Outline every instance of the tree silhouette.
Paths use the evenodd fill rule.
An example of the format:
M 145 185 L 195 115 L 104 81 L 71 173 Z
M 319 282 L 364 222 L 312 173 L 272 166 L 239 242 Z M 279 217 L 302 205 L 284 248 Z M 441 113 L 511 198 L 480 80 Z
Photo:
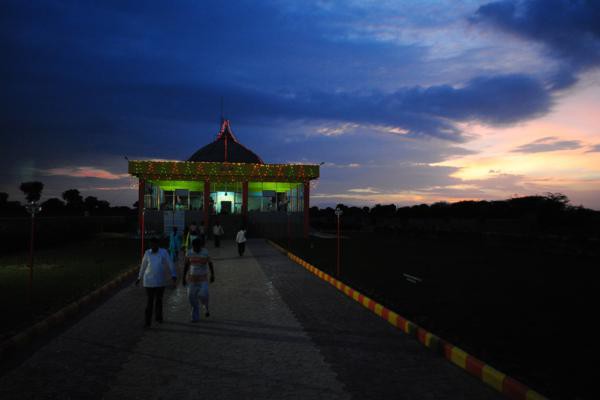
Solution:
M 95 214 L 96 211 L 99 205 L 98 206 L 99 201 L 97 197 L 93 196 L 89 196 L 84 199 L 83 203 L 86 211 L 90 214 Z
M 57 198 L 51 198 L 41 203 L 42 209 L 41 216 L 60 216 L 65 214 L 65 203 L 61 200 Z
M 17 201 L 9 201 L 9 197 L 8 193 L 4 192 L 0 192 L 0 217 L 20 217 L 27 216 L 27 212 L 25 208 Z
M 91 215 L 97 215 L 106 214 L 110 208 L 110 204 L 106 201 L 102 200 L 98 200 L 95 196 L 89 196 L 84 199 L 83 203 L 87 212 Z
M 67 206 L 72 206 L 79 205 L 83 204 L 83 198 L 80 193 L 77 189 L 70 189 L 64 192 L 63 192 L 62 196 L 63 200 L 65 200 L 67 204 Z
M 36 181 L 31 181 L 29 182 L 24 182 L 20 184 L 20 189 L 25 195 L 28 202 L 33 202 L 37 201 L 41 198 L 41 194 L 44 187 L 43 183 Z
M 66 203 L 66 209 L 70 215 L 82 215 L 84 210 L 84 203 L 83 198 L 80 193 L 78 189 L 70 189 L 63 192 L 62 197 Z

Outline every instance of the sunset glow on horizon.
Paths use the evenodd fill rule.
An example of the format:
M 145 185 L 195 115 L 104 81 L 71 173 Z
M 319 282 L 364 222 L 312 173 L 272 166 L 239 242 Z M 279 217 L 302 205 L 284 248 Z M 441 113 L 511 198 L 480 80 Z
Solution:
M 492 198 L 497 198 L 507 194 L 506 189 L 498 191 L 493 185 L 485 185 L 486 181 L 493 181 L 500 176 L 511 176 L 515 178 L 514 183 L 515 194 L 521 195 L 542 194 L 546 192 L 562 192 L 568 194 L 574 204 L 588 203 L 590 197 L 597 196 L 597 192 L 600 187 L 600 148 L 598 148 L 600 125 L 600 91 L 598 87 L 600 80 L 600 74 L 589 76 L 578 87 L 562 96 L 554 110 L 549 114 L 537 119 L 506 128 L 497 128 L 473 124 L 465 124 L 462 129 L 476 137 L 464 147 L 474 152 L 431 165 L 453 167 L 458 169 L 450 175 L 466 183 L 473 182 Z

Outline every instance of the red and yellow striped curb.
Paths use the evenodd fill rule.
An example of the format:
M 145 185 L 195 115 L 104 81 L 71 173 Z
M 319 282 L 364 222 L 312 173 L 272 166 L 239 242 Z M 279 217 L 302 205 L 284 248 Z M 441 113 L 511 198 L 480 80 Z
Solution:
M 36 337 L 42 336 L 52 329 L 64 324 L 69 318 L 77 316 L 81 310 L 106 296 L 113 289 L 138 272 L 139 267 L 135 267 L 120 274 L 114 279 L 79 299 L 67 305 L 53 314 L 41 321 L 19 333 L 0 343 L 0 360 L 11 353 L 17 350 L 22 349 L 30 345 Z
M 382 305 L 315 267 L 304 260 L 275 243 L 269 240 L 270 244 L 288 256 L 291 260 L 300 265 L 321 279 L 329 283 L 343 293 L 405 333 L 414 337 L 425 346 L 435 351 L 457 366 L 461 368 L 511 399 L 518 400 L 545 400 L 545 397 L 516 380 L 499 371 L 462 350 L 433 334 Z

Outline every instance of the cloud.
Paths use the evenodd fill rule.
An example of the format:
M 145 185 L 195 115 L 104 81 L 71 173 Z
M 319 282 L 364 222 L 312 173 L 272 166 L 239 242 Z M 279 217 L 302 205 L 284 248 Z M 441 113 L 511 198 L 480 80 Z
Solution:
M 334 126 L 325 126 L 317 128 L 317 132 L 322 135 L 329 136 L 338 136 L 349 132 L 354 130 L 360 126 L 352 123 L 341 123 L 343 124 L 338 124 Z
M 357 168 L 361 167 L 361 164 L 359 163 L 349 163 L 347 164 L 330 162 L 326 162 L 324 165 L 324 167 L 331 168 Z
M 592 146 L 585 152 L 589 153 L 596 152 L 600 152 L 600 144 L 597 144 Z
M 521 74 L 494 75 L 472 78 L 462 85 L 437 85 L 426 87 L 402 87 L 390 93 L 378 92 L 363 93 L 359 92 L 322 92 L 318 91 L 299 93 L 292 100 L 273 94 L 256 91 L 237 92 L 234 97 L 237 110 L 242 110 L 242 117 L 247 119 L 258 118 L 317 119 L 336 121 L 345 121 L 341 125 L 323 130 L 324 134 L 334 135 L 357 129 L 357 124 L 379 126 L 391 133 L 421 137 L 436 137 L 451 141 L 463 141 L 462 131 L 454 123 L 468 121 L 475 121 L 495 125 L 511 124 L 545 114 L 552 107 L 552 99 L 541 82 L 530 76 Z M 207 98 L 199 94 L 194 104 L 201 98 Z M 253 104 L 249 110 L 244 104 Z
M 198 108 L 209 109 L 214 100 L 222 95 L 229 99 L 229 107 L 236 110 L 235 119 L 250 123 L 265 124 L 283 120 L 289 121 L 318 120 L 340 123 L 319 128 L 322 135 L 331 136 L 357 130 L 358 125 L 380 126 L 383 131 L 404 136 L 441 138 L 448 141 L 461 142 L 466 139 L 456 123 L 474 121 L 494 125 L 510 124 L 543 115 L 550 110 L 553 100 L 541 82 L 530 76 L 521 74 L 476 77 L 461 85 L 437 85 L 426 87 L 402 87 L 390 93 L 375 91 L 369 93 L 357 92 L 339 92 L 305 91 L 292 98 L 264 90 L 222 85 L 218 87 L 211 84 L 120 84 L 110 88 L 87 85 L 58 84 L 53 90 L 62 90 L 62 100 L 59 105 L 52 99 L 41 99 L 36 100 L 40 115 L 46 120 L 37 122 L 27 121 L 22 108 L 5 111 L 11 113 L 2 130 L 47 132 L 50 125 L 54 131 L 70 132 L 70 136 L 81 135 L 81 130 L 93 125 L 92 135 L 114 135 L 118 132 L 127 135 L 129 130 L 140 131 L 153 121 L 208 122 L 213 116 L 198 114 Z M 97 102 L 102 105 L 104 124 L 98 117 Z M 26 92 L 40 90 L 33 85 Z M 95 94 L 93 99 L 86 99 L 91 91 Z M 130 132 L 127 141 L 135 138 Z M 16 92 L 14 96 L 19 97 L 25 94 Z M 69 116 L 65 115 L 65 108 L 69 109 Z M 75 112 L 77 119 L 70 117 Z
M 577 140 L 562 140 L 556 137 L 545 137 L 526 144 L 524 144 L 512 150 L 513 152 L 528 153 L 536 153 L 557 151 L 566 150 L 573 150 L 582 148 L 583 146 L 582 142 Z
M 85 166 L 78 167 L 66 167 L 45 169 L 40 171 L 43 175 L 50 176 L 59 176 L 79 178 L 94 178 L 106 180 L 116 180 L 128 178 L 129 174 L 124 173 L 122 174 L 116 174 L 103 169 Z
M 543 44 L 550 55 L 564 64 L 553 78 L 554 89 L 566 88 L 576 82 L 576 73 L 587 70 L 600 65 L 600 11 L 600 2 L 596 1 L 574 0 L 500 0 L 481 5 L 470 21 L 476 23 L 485 23 L 506 32 L 522 38 Z
M 327 8 L 299 3 L 288 8 L 243 1 L 235 5 L 203 6 L 193 2 L 176 7 L 161 7 L 151 2 L 141 10 L 134 3 L 60 6 L 50 3 L 14 3 L 5 17 L 4 45 L 10 61 L 0 67 L 6 82 L 0 102 L 1 131 L 13 136 L 50 136 L 59 134 L 75 148 L 103 146 L 130 150 L 135 145 L 149 147 L 160 138 L 173 137 L 182 125 L 216 123 L 220 98 L 225 97 L 226 114 L 236 121 L 259 124 L 313 120 L 326 122 L 320 133 L 324 136 L 356 131 L 356 125 L 380 126 L 390 133 L 421 138 L 439 138 L 455 142 L 468 140 L 456 123 L 473 120 L 493 125 L 511 124 L 546 114 L 552 106 L 552 98 L 541 81 L 529 73 L 486 73 L 449 79 L 438 71 L 435 84 L 423 83 L 423 79 L 403 80 L 403 72 L 424 70 L 429 47 L 412 40 L 409 44 L 383 40 L 372 30 L 385 19 L 385 26 L 401 29 L 398 18 L 406 18 L 391 5 L 356 5 L 334 4 Z M 410 29 L 441 30 L 467 8 L 447 2 L 439 5 L 410 5 Z M 205 40 L 216 31 L 220 32 L 218 40 Z M 237 29 L 222 31 L 223 21 Z M 424 17 L 422 6 L 434 11 Z M 455 43 L 459 50 L 466 44 Z M 465 62 L 457 58 L 452 64 Z
M 509 124 L 541 115 L 549 111 L 552 101 L 549 94 L 544 88 L 542 83 L 534 78 L 523 74 L 507 74 L 509 75 L 482 76 L 471 79 L 464 86 L 456 87 L 448 85 L 442 85 L 425 88 L 416 88 L 399 91 L 394 96 L 400 100 L 399 109 L 406 109 L 435 117 L 448 118 L 455 121 L 478 121 L 490 124 Z
M 395 193 L 387 192 L 385 194 L 363 193 L 318 193 L 311 195 L 311 199 L 315 200 L 317 204 L 323 207 L 330 205 L 334 205 L 341 202 L 345 202 L 349 205 L 359 205 L 361 206 L 378 204 L 388 204 L 392 203 L 409 204 L 423 203 L 427 198 L 419 194 L 409 191 L 404 191 Z
M 108 187 L 95 187 L 83 188 L 80 190 L 85 191 L 112 191 L 133 190 L 137 190 L 137 184 L 135 185 L 120 186 Z
M 381 193 L 380 191 L 375 189 L 371 187 L 367 187 L 365 188 L 358 188 L 348 189 L 348 192 L 359 193 L 370 193 L 374 194 Z

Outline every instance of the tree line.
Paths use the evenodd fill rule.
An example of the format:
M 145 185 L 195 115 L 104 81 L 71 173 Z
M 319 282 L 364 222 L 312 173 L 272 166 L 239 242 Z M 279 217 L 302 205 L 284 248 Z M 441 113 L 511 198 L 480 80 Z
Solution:
M 135 210 L 126 206 L 111 206 L 108 201 L 101 200 L 94 196 L 83 197 L 78 189 L 70 189 L 63 192 L 61 198 L 54 197 L 47 199 L 40 203 L 41 209 L 38 215 L 43 217 L 66 216 L 125 216 L 134 214 Z M 10 200 L 8 193 L 0 192 L 0 217 L 25 217 L 29 215 L 24 204 L 17 200 Z M 42 193 L 44 186 L 42 182 L 33 181 L 21 183 L 20 188 L 24 195 L 27 202 L 38 202 L 41 198 Z
M 526 196 L 494 201 L 461 201 L 452 203 L 444 202 L 398 207 L 393 204 L 384 205 L 378 204 L 372 207 L 358 207 L 339 204 L 335 207 L 343 211 L 342 218 L 345 226 L 359 229 L 372 226 L 400 225 L 410 220 L 462 220 L 466 219 L 483 221 L 488 220 L 517 220 L 527 222 L 544 231 L 573 230 L 600 233 L 600 211 L 589 209 L 582 206 L 573 206 L 566 195 L 559 193 L 547 193 L 543 195 Z M 334 208 L 330 207 L 324 208 L 310 207 L 311 223 L 326 228 L 331 228 L 335 226 L 336 218 Z

